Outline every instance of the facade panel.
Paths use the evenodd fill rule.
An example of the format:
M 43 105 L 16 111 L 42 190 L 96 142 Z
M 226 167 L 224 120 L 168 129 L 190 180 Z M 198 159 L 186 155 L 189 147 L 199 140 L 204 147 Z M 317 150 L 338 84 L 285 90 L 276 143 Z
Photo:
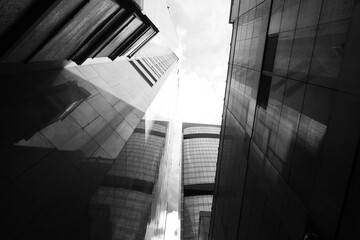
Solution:
M 210 125 L 190 123 L 183 123 L 183 143 L 182 166 L 182 175 L 181 220 L 181 239 L 195 240 L 199 238 L 199 232 L 201 228 L 201 233 L 208 232 L 208 224 L 202 224 L 202 229 L 200 225 L 200 212 L 211 212 L 212 197 L 214 186 L 214 181 L 219 142 L 220 127 L 215 125 Z
M 346 235 L 343 227 L 347 224 L 353 224 L 346 230 L 357 236 L 357 211 L 351 215 L 347 215 L 354 197 L 347 189 L 352 189 L 358 182 L 354 177 L 359 141 L 359 111 L 353 109 L 360 109 L 359 89 L 355 79 L 358 74 L 359 56 L 351 53 L 360 47 L 354 40 L 360 36 L 357 29 L 359 25 L 359 4 L 354 1 L 309 1 L 305 0 L 291 1 L 266 0 L 257 2 L 251 9 L 248 1 L 241 1 L 236 18 L 232 9 L 233 36 L 231 45 L 227 83 L 212 211 L 210 239 L 302 239 L 315 236 L 319 239 L 341 239 Z M 255 65 L 251 64 L 251 55 L 252 51 L 256 52 Z M 343 86 L 353 86 L 352 90 Z M 255 18 L 252 13 L 255 9 Z

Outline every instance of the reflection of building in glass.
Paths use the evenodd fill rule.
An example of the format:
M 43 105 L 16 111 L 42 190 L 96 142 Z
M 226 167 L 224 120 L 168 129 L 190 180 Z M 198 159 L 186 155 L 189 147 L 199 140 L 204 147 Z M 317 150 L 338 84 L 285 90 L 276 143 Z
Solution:
M 163 153 L 167 128 L 167 122 L 155 121 L 146 139 L 145 136 L 145 122 L 141 121 L 138 125 L 108 172 L 103 179 L 92 199 L 90 203 L 92 215 L 97 219 L 101 219 L 104 213 L 104 207 L 108 211 L 107 215 L 111 216 L 111 223 L 107 227 L 112 227 L 112 239 L 144 239 L 146 229 L 150 216 L 152 204 L 154 197 L 154 186 L 158 178 L 160 161 Z M 105 223 L 99 223 L 100 226 Z
M 141 237 L 146 231 L 139 226 L 146 226 L 152 190 L 152 177 L 156 172 L 156 166 L 151 165 L 146 172 L 151 174 L 145 180 L 141 174 L 142 168 L 134 170 L 142 162 L 125 160 L 121 152 L 123 148 L 130 151 L 126 144 L 132 134 L 139 136 L 135 129 L 154 98 L 175 66 L 178 59 L 170 48 L 152 44 L 150 49 L 146 49 L 149 43 L 131 55 L 135 59 L 157 56 L 162 65 L 161 71 L 156 72 L 161 75 L 150 85 L 144 76 L 153 69 L 147 63 L 139 70 L 131 65 L 132 58 L 119 58 L 114 61 L 104 58 L 84 63 L 80 67 L 65 59 L 73 59 L 66 51 L 73 51 L 66 44 L 80 44 L 79 52 L 90 50 L 83 40 L 104 40 L 108 38 L 97 38 L 98 34 L 116 34 L 118 30 L 110 31 L 101 19 L 106 18 L 109 24 L 121 19 L 123 8 L 115 1 L 87 1 L 77 13 L 68 18 L 68 10 L 81 1 L 58 1 L 49 7 L 46 3 L 34 12 L 40 1 L 27 1 L 28 5 L 18 1 L 8 1 L 0 6 L 0 13 L 8 13 L 8 22 L 1 18 L 1 23 L 8 27 L 18 39 L 7 51 L 15 51 L 22 46 L 26 37 L 42 40 L 31 34 L 50 35 L 51 39 L 39 48 L 47 57 L 28 62 L 21 58 L 30 52 L 19 51 L 25 55 L 13 55 L 1 51 L 0 73 L 4 90 L 0 102 L 3 113 L 1 134 L 4 157 L 0 167 L 2 199 L 2 217 L 7 220 L 0 232 L 0 239 L 133 239 L 135 229 Z M 60 21 L 61 30 L 53 34 L 52 24 L 44 25 L 48 18 Z M 11 19 L 12 10 L 6 4 L 19 4 L 25 15 L 18 13 Z M 40 18 L 27 22 L 29 12 Z M 19 56 L 20 60 L 9 61 L 10 56 Z M 54 48 L 49 47 L 55 39 L 59 40 Z M 141 214 L 139 225 L 128 225 L 135 222 Z M 128 33 L 132 36 L 139 30 L 131 29 Z M 131 19 L 142 19 L 136 12 Z M 67 6 L 58 12 L 60 4 Z M 125 176 L 119 167 L 125 167 Z M 94 31 L 87 31 L 91 24 Z M 157 149 L 149 156 L 155 156 Z M 72 39 L 65 42 L 66 36 Z M 58 19 L 52 16 L 56 12 Z M 110 46 L 116 47 L 110 43 L 104 49 Z M 126 159 L 135 159 L 127 155 Z M 129 217 L 125 222 L 123 216 Z M 72 25 L 71 31 L 65 34 Z
M 31 239 L 44 235 L 46 240 L 61 236 L 61 240 L 75 236 L 83 236 L 91 233 L 97 235 L 92 239 L 102 239 L 109 234 L 115 239 L 124 239 L 113 224 L 118 221 L 118 216 L 129 215 L 126 211 L 115 211 L 107 205 L 107 201 L 115 201 L 124 207 L 128 204 L 139 204 L 140 209 L 151 200 L 147 189 L 141 189 L 135 193 L 125 187 L 129 184 L 139 184 L 127 178 L 108 178 L 113 165 L 122 159 L 121 152 L 154 97 L 172 68 L 153 87 L 149 86 L 133 67 L 126 61 L 96 64 L 71 68 L 48 70 L 5 76 L 3 85 L 9 94 L 3 95 L 1 103 L 4 115 L 3 122 L 5 127 L 2 131 L 6 160 L 1 163 L 1 175 L 4 180 L 2 188 L 7 209 L 2 215 L 7 219 L 3 239 L 10 239 L 21 236 Z M 99 209 L 93 213 L 94 194 L 98 197 Z M 116 77 L 117 70 L 123 75 L 125 69 L 128 74 L 125 78 Z M 111 189 L 105 189 L 96 190 L 98 186 L 105 185 Z M 121 203 L 120 199 L 127 198 L 126 203 Z M 129 201 L 132 195 L 137 201 Z M 129 163 L 127 167 L 136 168 Z M 27 86 L 19 89 L 18 86 Z M 124 185 L 124 189 L 119 188 Z
M 219 155 L 211 220 L 210 239 L 350 239 L 360 238 L 358 217 L 359 213 L 358 200 L 360 185 L 359 180 L 359 154 L 360 90 L 357 78 L 359 74 L 359 22 L 360 5 L 354 1 L 334 1 L 330 0 L 308 1 L 273 0 L 257 1 L 233 0 L 229 22 L 233 23 L 233 30 L 219 150 Z
M 182 175 L 181 222 L 181 239 L 198 239 L 200 216 L 203 212 L 202 225 L 202 232 L 207 231 L 204 227 L 206 226 L 205 213 L 211 211 L 212 198 L 217 157 L 218 151 L 220 126 L 189 123 L 183 123 L 183 148 L 182 171 Z

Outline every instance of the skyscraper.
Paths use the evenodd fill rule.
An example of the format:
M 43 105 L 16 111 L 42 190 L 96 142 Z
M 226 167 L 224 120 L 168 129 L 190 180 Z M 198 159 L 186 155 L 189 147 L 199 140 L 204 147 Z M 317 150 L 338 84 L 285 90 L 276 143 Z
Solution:
M 151 180 L 135 176 L 122 175 L 120 165 L 125 161 L 121 151 L 137 143 L 126 145 L 135 130 L 148 107 L 171 72 L 176 66 L 177 58 L 172 49 L 157 42 L 147 42 L 153 34 L 146 35 L 156 28 L 140 11 L 134 1 L 87 1 L 73 12 L 73 7 L 80 1 L 57 1 L 34 11 L 40 5 L 39 1 L 29 1 L 29 5 L 8 1 L 0 6 L 2 16 L 13 16 L 7 19 L 1 18 L 1 22 L 15 35 L 2 35 L 12 47 L 2 53 L 0 71 L 4 92 L 1 96 L 1 105 L 3 112 L 1 136 L 4 156 L 0 169 L 2 198 L 2 218 L 7 222 L 1 226 L 0 239 L 134 239 L 145 234 L 146 220 L 151 193 Z M 46 57 L 29 61 L 25 59 L 10 61 L 8 57 L 23 57 L 14 53 L 21 46 L 28 44 L 37 49 L 32 41 L 26 41 L 27 37 L 48 42 L 40 48 L 39 53 L 46 49 Z M 109 55 L 105 54 L 108 58 L 88 59 L 84 62 L 68 56 L 79 54 L 80 59 L 86 58 L 95 46 L 118 54 L 119 50 L 127 56 L 114 59 Z M 130 227 L 124 223 L 123 216 L 128 216 L 127 224 L 141 218 L 140 225 Z M 21 14 L 14 14 L 15 5 L 24 10 Z M 62 22 L 53 29 L 53 22 L 48 23 L 48 20 Z M 105 35 L 117 40 L 109 43 Z M 125 164 L 129 168 L 139 161 Z M 130 4 L 135 12 L 127 11 Z M 136 69 L 132 62 L 139 63 Z M 80 66 L 69 60 L 77 61 Z M 124 172 L 128 174 L 137 170 Z M 28 17 L 37 19 L 30 21 Z M 150 75 L 157 76 L 153 80 Z M 145 188 L 140 184 L 145 182 Z M 132 197 L 139 201 L 132 201 Z
M 102 230 L 108 231 L 107 234 L 111 234 L 108 239 L 119 239 L 123 240 L 128 239 L 145 239 L 145 235 L 147 226 L 153 206 L 154 196 L 154 188 L 159 176 L 159 169 L 163 154 L 167 132 L 167 122 L 156 121 L 152 124 L 151 129 L 147 129 L 148 133 L 148 137 L 144 137 L 146 133 L 145 122 L 143 119 L 137 126 L 116 160 L 101 182 L 90 202 L 90 211 L 96 225 L 92 226 L 91 231 L 97 232 L 98 239 L 104 239 L 105 235 Z
M 89 203 L 106 173 L 117 160 L 121 151 L 171 70 L 176 60 L 175 56 L 171 55 L 166 58 L 174 63 L 152 88 L 145 80 L 131 65 L 128 61 L 122 61 L 27 73 L 5 76 L 3 86 L 8 92 L 2 96 L 1 105 L 4 113 L 2 135 L 5 157 L 1 164 L 1 173 L 4 184 L 2 188 L 6 209 L 3 216 L 8 220 L 5 228 L 11 232 L 2 231 L 8 239 L 22 235 L 29 238 L 34 234 L 44 234 L 45 238 L 51 239 L 55 236 L 66 239 L 73 235 L 74 228 L 79 230 L 79 223 L 84 223 L 81 217 L 87 218 L 86 214 Z
M 192 123 L 183 123 L 183 145 L 182 168 L 182 186 L 181 209 L 181 239 L 198 239 L 199 232 L 200 216 L 204 217 L 211 209 L 216 163 L 218 151 L 220 126 Z M 208 221 L 202 221 L 203 231 L 207 231 L 209 226 L 207 225 Z
M 336 239 L 359 238 L 359 208 L 358 203 L 359 189 L 359 154 L 360 90 L 357 78 L 359 71 L 359 45 L 359 18 L 360 4 L 356 1 L 337 1 L 327 0 L 311 1 L 303 0 L 293 1 L 289 0 L 239 1 L 234 0 L 231 7 L 230 20 L 233 27 L 218 160 L 211 220 L 210 239 Z

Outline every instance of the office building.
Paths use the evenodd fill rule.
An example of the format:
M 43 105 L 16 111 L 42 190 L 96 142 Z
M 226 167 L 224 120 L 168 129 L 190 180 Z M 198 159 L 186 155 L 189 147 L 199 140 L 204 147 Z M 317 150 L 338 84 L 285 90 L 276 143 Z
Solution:
M 155 151 L 150 152 L 137 145 L 137 140 L 126 145 L 133 133 L 139 138 L 137 127 L 145 112 L 175 66 L 178 59 L 171 48 L 148 41 L 153 35 L 146 31 L 139 37 L 140 30 L 156 28 L 140 11 L 137 4 L 130 8 L 136 12 L 127 12 L 130 1 L 102 1 L 86 1 L 79 9 L 76 1 L 50 1 L 39 8 L 39 1 L 27 1 L 27 5 L 22 2 L 5 1 L 0 6 L 1 24 L 8 26 L 2 47 L 8 44 L 1 53 L 0 73 L 4 92 L 1 96 L 2 119 L 1 142 L 4 155 L 0 164 L 1 188 L 1 216 L 5 220 L 0 232 L 0 239 L 136 239 L 144 236 L 149 207 L 152 200 L 152 185 L 155 180 L 141 175 L 144 169 L 135 169 L 141 158 L 154 160 L 145 167 L 152 176 L 156 174 L 157 155 L 161 148 L 157 141 L 144 143 L 146 147 Z M 86 55 L 97 47 L 117 52 L 114 56 L 126 55 L 115 59 L 105 53 L 101 58 L 81 60 L 94 55 Z M 26 56 L 35 49 L 41 49 L 32 58 Z M 116 39 L 116 43 L 108 42 L 107 33 Z M 80 60 L 69 56 L 78 54 Z M 132 153 L 139 154 L 139 158 L 132 157 Z M 124 23 L 131 28 L 120 28 Z M 134 24 L 143 21 L 139 28 Z M 130 35 L 121 40 L 125 33 Z
M 220 127 L 215 125 L 211 125 L 192 123 L 183 123 L 183 151 L 182 160 L 181 209 L 181 239 L 192 240 L 198 239 L 199 235 L 204 235 L 204 232 L 208 231 L 209 223 L 209 213 L 211 210 L 212 198 L 214 186 L 214 180 L 216 167 L 216 163 L 218 151 Z
M 219 150 L 219 154 L 209 236 L 213 239 L 359 239 L 359 167 L 360 87 L 358 79 L 359 71 L 359 47 L 360 5 L 358 1 L 309 0 L 261 0 L 255 1 L 233 0 L 230 13 L 230 22 L 233 27 Z
M 90 222 L 89 209 L 90 202 L 111 166 L 119 160 L 120 153 L 153 99 L 176 62 L 176 57 L 172 54 L 165 57 L 173 64 L 160 79 L 151 87 L 128 61 L 118 61 L 59 69 L 30 72 L 2 77 L 4 81 L 3 87 L 9 92 L 2 94 L 1 103 L 3 114 L 2 144 L 5 154 L 1 165 L 2 187 L 4 206 L 3 216 L 8 220 L 5 225 L 4 240 L 23 236 L 27 238 L 45 236 L 44 239 L 68 239 L 72 236 L 78 236 L 72 231 L 88 229 L 92 226 L 78 226 Z M 110 215 L 108 221 L 114 216 Z
M 97 225 L 92 226 L 92 231 L 97 231 L 98 239 L 104 239 L 104 231 L 108 231 L 107 234 L 113 234 L 107 239 L 145 239 L 146 228 L 149 221 L 155 198 L 155 186 L 158 180 L 159 174 L 159 168 L 161 163 L 164 150 L 168 124 L 167 122 L 156 121 L 152 124 L 151 129 L 145 129 L 145 120 L 142 120 L 135 129 L 133 133 L 120 153 L 117 159 L 105 176 L 101 182 L 90 202 L 92 216 Z M 148 136 L 145 136 L 147 130 Z M 103 222 L 99 221 L 100 218 Z

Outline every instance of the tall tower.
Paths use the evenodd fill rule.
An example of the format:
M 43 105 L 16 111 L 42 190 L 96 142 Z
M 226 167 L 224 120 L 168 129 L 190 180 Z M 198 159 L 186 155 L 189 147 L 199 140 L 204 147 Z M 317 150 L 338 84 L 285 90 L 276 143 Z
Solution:
M 328 0 L 308 1 L 274 0 L 256 1 L 234 0 L 231 7 L 230 22 L 233 26 L 223 117 L 211 220 L 210 239 L 336 239 L 359 238 L 359 212 L 358 200 L 360 185 L 359 181 L 360 87 L 357 77 L 359 73 L 359 46 L 360 5 L 358 1 L 334 1 Z
M 0 5 L 2 32 L 0 36 L 3 41 L 0 54 L 0 73 L 4 91 L 0 102 L 3 112 L 1 136 L 4 157 L 0 164 L 2 202 L 2 217 L 7 222 L 1 226 L 0 239 L 138 239 L 145 233 L 147 211 L 133 210 L 148 205 L 151 197 L 148 180 L 122 174 L 120 166 L 125 161 L 126 170 L 137 167 L 137 161 L 124 160 L 123 150 L 131 152 L 127 143 L 134 132 L 139 137 L 139 123 L 154 98 L 176 65 L 178 58 L 168 46 L 163 46 L 152 38 L 159 29 L 141 12 L 142 1 L 50 1 L 46 3 L 35 1 L 7 1 Z M 140 224 L 132 227 L 123 223 L 134 223 L 141 218 Z M 131 197 L 142 200 L 132 202 Z M 145 181 L 145 187 L 138 186 Z M 125 173 L 138 171 L 134 169 Z M 124 220 L 125 215 L 130 219 Z
M 153 122 L 151 129 L 146 129 L 144 119 L 137 126 L 116 160 L 103 178 L 91 200 L 89 210 L 94 223 L 90 230 L 97 233 L 98 239 L 145 239 L 145 234 L 151 214 L 155 199 L 155 193 L 154 189 L 159 177 L 159 168 L 162 160 L 167 132 L 168 122 L 157 121 Z M 104 166 L 109 163 L 103 160 L 100 164 Z M 148 134 L 147 138 L 144 134 Z
M 182 168 L 182 182 L 181 211 L 181 239 L 188 239 L 186 240 L 198 239 L 199 233 L 206 236 L 209 226 L 209 212 L 211 212 L 211 207 L 213 195 L 215 171 L 218 151 L 220 126 L 192 123 L 183 123 L 183 145 Z M 202 224 L 202 228 L 199 227 L 200 222 L 208 224 Z

